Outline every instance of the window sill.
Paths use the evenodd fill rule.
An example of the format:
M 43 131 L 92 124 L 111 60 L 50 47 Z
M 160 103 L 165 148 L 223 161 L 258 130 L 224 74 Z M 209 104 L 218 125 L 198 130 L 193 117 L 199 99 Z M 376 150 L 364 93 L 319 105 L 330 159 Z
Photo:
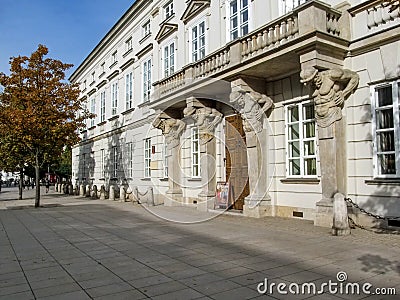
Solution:
M 99 79 L 105 75 L 105 74 L 104 70 L 99 76 Z
M 160 178 L 159 180 L 163 182 L 166 182 L 170 179 L 166 178 Z
M 98 180 L 102 181 L 105 181 L 105 178 L 101 178 Z
M 110 178 L 110 181 L 118 181 L 118 178 L 117 177 L 114 177 Z
M 96 125 L 94 125 L 89 128 L 87 129 L 90 131 L 96 128 Z
M 103 121 L 99 123 L 98 122 L 97 126 L 101 126 L 107 123 L 107 121 Z
M 109 68 L 111 69 L 115 66 L 117 65 L 118 61 L 115 61 L 115 62 L 111 64 Z
M 150 102 L 151 101 L 147 100 L 138 105 L 139 108 L 141 108 L 148 105 Z
M 382 178 L 374 178 L 376 179 L 369 180 L 365 180 L 365 184 L 368 185 L 400 185 L 400 178 L 388 178 L 386 179 Z
M 160 23 L 160 27 L 164 24 L 168 22 L 169 21 L 174 18 L 175 14 L 176 13 L 172 13 L 171 15 L 167 17 Z
M 134 111 L 135 109 L 136 108 L 132 108 L 128 109 L 120 114 L 124 115 L 129 114 L 129 113 Z
M 139 41 L 139 44 L 141 44 L 147 39 L 151 36 L 151 32 L 147 34 Z
M 119 117 L 120 116 L 116 115 L 111 117 L 107 120 L 109 121 L 112 121 L 118 119 Z
M 316 184 L 316 185 L 320 183 L 320 179 L 316 178 L 286 178 L 284 179 L 280 179 L 281 183 L 286 184 Z
M 142 178 L 139 180 L 144 181 L 151 181 L 151 178 Z
M 129 53 L 131 53 L 133 50 L 133 48 L 131 48 L 128 50 L 122 55 L 124 59 Z
M 193 182 L 191 181 L 196 182 L 197 180 L 197 182 L 202 180 L 202 178 L 201 177 L 197 178 L 196 177 L 192 178 L 188 178 L 187 181 Z

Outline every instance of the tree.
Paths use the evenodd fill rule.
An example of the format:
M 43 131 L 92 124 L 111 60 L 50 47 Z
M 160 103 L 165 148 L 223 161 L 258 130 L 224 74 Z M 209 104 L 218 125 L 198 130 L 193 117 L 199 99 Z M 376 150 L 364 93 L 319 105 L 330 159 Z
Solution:
M 71 84 L 65 81 L 65 71 L 73 66 L 69 64 L 65 64 L 58 60 L 44 57 L 48 54 L 48 48 L 43 45 L 39 45 L 37 50 L 32 53 L 30 57 L 22 56 L 11 58 L 10 65 L 11 75 L 0 74 L 0 84 L 4 87 L 4 91 L 0 95 L 0 142 L 6 137 L 12 136 L 15 140 L 11 143 L 4 143 L 3 147 L 7 149 L 15 147 L 18 154 L 21 149 L 26 149 L 23 153 L 21 160 L 35 166 L 36 187 L 35 207 L 40 206 L 40 167 L 46 162 L 60 156 L 65 146 L 71 146 L 79 142 L 79 131 L 85 127 L 85 119 L 93 117 L 84 106 L 84 99 L 79 99 L 79 89 L 77 84 Z

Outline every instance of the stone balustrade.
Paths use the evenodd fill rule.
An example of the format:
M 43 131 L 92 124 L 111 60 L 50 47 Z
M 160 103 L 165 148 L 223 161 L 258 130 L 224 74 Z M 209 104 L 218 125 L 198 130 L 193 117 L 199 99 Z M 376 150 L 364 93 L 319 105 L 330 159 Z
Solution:
M 242 48 L 241 54 L 244 59 L 255 54 L 260 50 L 269 49 L 282 45 L 284 42 L 294 38 L 297 36 L 299 31 L 297 15 L 292 13 L 276 21 L 265 26 L 241 40 Z
M 335 12 L 331 11 L 333 12 L 327 12 L 327 23 L 326 28 L 327 26 L 327 32 L 331 34 L 336 36 L 340 36 L 341 31 L 340 30 L 340 25 L 339 20 L 341 16 L 339 13 Z
M 160 96 L 161 96 L 174 90 L 184 85 L 185 83 L 185 71 L 183 70 L 181 71 L 176 73 L 158 82 L 158 86 L 157 87 L 159 90 Z
M 394 9 L 391 13 L 390 10 L 390 6 L 385 4 L 381 2 L 374 6 L 367 9 L 367 23 L 368 29 L 373 29 L 377 27 L 379 27 L 392 21 L 400 18 L 400 10 L 398 9 Z
M 227 47 L 222 49 L 207 56 L 203 59 L 193 65 L 194 74 L 194 78 L 204 77 L 223 70 L 230 62 L 230 49 L 231 48 Z

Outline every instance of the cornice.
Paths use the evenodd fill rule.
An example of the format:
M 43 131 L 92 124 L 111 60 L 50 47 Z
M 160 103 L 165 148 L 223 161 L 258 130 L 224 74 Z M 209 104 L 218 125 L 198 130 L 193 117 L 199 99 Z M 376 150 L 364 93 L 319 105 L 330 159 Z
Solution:
M 192 0 L 188 5 L 183 14 L 181 18 L 181 19 L 183 22 L 185 24 L 195 17 L 197 15 L 207 7 L 209 7 L 211 1 L 209 0 Z

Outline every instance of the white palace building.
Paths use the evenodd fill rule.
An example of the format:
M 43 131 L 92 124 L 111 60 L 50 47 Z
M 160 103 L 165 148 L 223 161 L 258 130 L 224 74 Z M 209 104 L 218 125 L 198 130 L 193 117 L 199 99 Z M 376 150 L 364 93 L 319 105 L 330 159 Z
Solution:
M 152 188 L 155 205 L 185 205 L 203 211 L 227 208 L 250 217 L 278 216 L 313 220 L 316 226 L 332 226 L 333 199 L 338 192 L 346 197 L 349 209 L 356 224 L 371 226 L 400 226 L 394 216 L 400 216 L 400 20 L 399 1 L 367 0 L 329 1 L 307 0 L 137 0 L 115 24 L 71 76 L 70 81 L 81 85 L 81 98 L 86 100 L 88 110 L 97 116 L 88 121 L 80 143 L 73 148 L 73 184 L 128 191 L 137 190 L 142 193 Z M 373 218 L 361 212 L 356 206 L 386 219 Z

